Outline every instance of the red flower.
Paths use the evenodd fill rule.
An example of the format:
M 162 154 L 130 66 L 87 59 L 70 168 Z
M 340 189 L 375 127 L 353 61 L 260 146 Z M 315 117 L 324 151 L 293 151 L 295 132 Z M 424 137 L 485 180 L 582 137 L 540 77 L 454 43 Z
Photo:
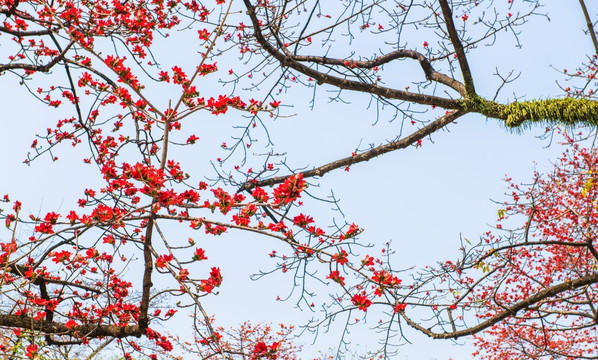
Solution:
M 186 269 L 181 269 L 179 272 L 179 273 L 176 278 L 180 281 L 186 281 L 189 275 L 189 271 Z
M 59 252 L 54 252 L 49 255 L 52 256 L 52 261 L 56 263 L 56 264 L 64 262 L 68 262 L 70 260 L 71 254 L 69 251 L 64 250 Z
M 198 31 L 200 41 L 201 40 L 208 40 L 209 38 L 210 33 L 207 29 L 203 29 Z
M 371 306 L 372 302 L 368 299 L 366 294 L 367 293 L 363 292 L 362 293 L 354 295 L 351 299 L 353 304 L 359 308 L 359 310 L 361 310 L 365 312 L 369 306 Z
M 397 278 L 388 272 L 384 270 L 380 271 L 375 271 L 373 277 L 372 275 L 372 280 L 377 283 L 382 285 L 386 285 L 390 286 L 399 285 L 402 281 Z
M 341 265 L 348 263 L 348 259 L 347 257 L 348 255 L 346 251 L 345 250 L 341 250 L 340 253 L 334 254 L 332 258 L 334 260 Z
M 27 357 L 31 359 L 33 359 L 37 354 L 38 350 L 38 346 L 34 344 L 31 344 L 27 346 L 26 351 L 27 351 L 25 355 Z
M 394 312 L 397 313 L 402 312 L 406 309 L 407 305 L 408 304 L 402 303 L 398 304 L 396 304 L 393 309 Z
M 303 179 L 303 174 L 296 174 L 298 175 L 293 175 L 286 179 L 284 183 L 279 185 L 278 187 L 274 189 L 275 204 L 280 205 L 285 205 L 290 203 L 299 198 L 301 193 L 307 186 L 306 182 Z
M 268 201 L 269 197 L 266 191 L 259 187 L 257 187 L 253 190 L 252 195 L 256 200 L 260 202 L 264 202 L 264 203 Z
M 214 266 L 211 270 L 210 274 L 210 278 L 214 284 L 216 286 L 220 286 L 222 282 L 223 277 L 222 276 L 219 268 L 215 267 Z
M 331 273 L 325 278 L 330 279 L 344 286 L 345 284 L 344 279 L 345 281 L 345 278 L 341 276 L 338 270 L 334 270 L 336 271 L 331 271 Z
M 78 216 L 74 211 L 70 211 L 66 218 L 70 221 L 71 225 L 74 225 L 77 220 L 78 220 Z
M 207 293 L 211 293 L 214 287 L 214 286 L 209 279 L 202 279 L 199 286 L 199 290 Z
M 166 267 L 167 263 L 173 260 L 173 255 L 169 254 L 167 255 L 163 255 L 159 256 L 156 260 L 156 267 L 158 268 L 162 268 Z
M 52 224 L 56 224 L 58 219 L 60 216 L 61 215 L 54 213 L 56 212 L 50 212 L 52 213 L 47 213 L 44 219 L 44 221 L 49 223 Z
M 200 70 L 200 76 L 204 76 L 207 74 L 214 72 L 218 70 L 217 67 L 216 63 L 212 64 L 202 64 Z
M 109 234 L 104 237 L 103 238 L 103 243 L 105 243 L 113 245 L 115 244 L 115 240 L 114 236 Z
M 87 258 L 93 258 L 98 255 L 98 254 L 97 250 L 93 248 L 90 248 L 86 250 L 86 254 Z
M 70 319 L 66 322 L 65 326 L 69 329 L 72 329 L 78 325 L 74 320 Z
M 199 137 L 195 136 L 197 135 L 192 135 L 187 139 L 186 143 L 189 144 L 194 144 L 198 139 L 199 141 Z
M 263 359 L 261 358 L 272 359 L 276 359 L 277 357 L 276 353 L 279 347 L 279 342 L 273 342 L 271 345 L 267 345 L 264 341 L 258 341 L 254 346 L 252 353 L 252 360 Z
M 42 223 L 38 225 L 34 228 L 35 233 L 36 232 L 39 232 L 45 234 L 52 234 L 54 233 L 52 225 L 48 223 Z
M 193 258 L 193 260 L 206 260 L 207 258 L 205 255 L 205 251 L 201 248 L 196 248 Z
M 210 274 L 210 278 L 208 279 L 201 280 L 201 285 L 200 283 L 199 289 L 207 293 L 211 293 L 214 288 L 220 286 L 222 282 L 222 276 L 219 268 L 213 267 L 211 270 Z
M 345 234 L 341 234 L 339 237 L 340 240 L 351 238 L 359 234 L 360 233 L 360 229 L 359 228 L 356 224 L 352 223 L 349 227 Z
M 300 215 L 294 217 L 293 221 L 295 225 L 299 226 L 304 227 L 309 224 L 314 222 L 314 219 L 310 216 L 305 216 L 304 214 L 300 214 Z
M 168 74 L 168 72 L 164 71 L 160 71 L 159 76 L 159 81 L 163 81 L 170 82 L 170 78 Z

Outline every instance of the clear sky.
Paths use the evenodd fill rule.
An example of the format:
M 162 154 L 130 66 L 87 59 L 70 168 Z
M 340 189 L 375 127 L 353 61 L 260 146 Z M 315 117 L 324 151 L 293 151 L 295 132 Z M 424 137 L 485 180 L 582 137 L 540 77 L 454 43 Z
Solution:
M 457 255 L 460 236 L 476 239 L 495 221 L 498 206 L 490 200 L 502 201 L 506 187 L 503 178 L 507 175 L 523 183 L 530 181 L 533 169 L 546 172 L 562 150 L 555 142 L 548 148 L 548 142 L 536 137 L 544 132 L 542 128 L 531 128 L 515 135 L 496 122 L 477 115 L 468 115 L 424 142 L 421 148 L 409 148 L 351 167 L 349 172 L 340 170 L 327 175 L 308 191 L 315 196 L 328 196 L 332 190 L 338 199 L 345 218 L 339 213 L 330 211 L 328 204 L 305 201 L 313 207 L 310 213 L 324 224 L 330 224 L 332 216 L 341 221 L 355 222 L 365 229 L 360 239 L 379 245 L 391 240 L 396 253 L 393 259 L 396 269 L 430 264 Z M 4 77 L 0 91 L 4 122 L 0 137 L 3 174 L 0 178 L 0 193 L 22 201 L 27 213 L 72 209 L 84 189 L 90 186 L 93 172 L 81 164 L 83 148 L 72 151 L 65 145 L 56 154 L 62 159 L 55 163 L 44 157 L 29 167 L 22 163 L 35 134 L 54 124 L 59 112 L 54 114 L 27 94 L 24 88 Z M 551 19 L 536 17 L 521 29 L 521 48 L 515 47 L 510 36 L 489 47 L 481 46 L 469 56 L 476 86 L 482 95 L 491 97 L 499 83 L 492 74 L 497 70 L 521 72 L 521 78 L 503 90 L 504 97 L 512 100 L 513 94 L 530 99 L 562 95 L 554 81 L 560 76 L 552 67 L 575 69 L 592 51 L 591 40 L 582 33 L 585 27 L 577 2 L 549 1 L 544 9 Z M 382 116 L 378 121 L 367 96 L 346 94 L 350 104 L 328 102 L 327 87 L 322 87 L 316 96 L 314 109 L 310 109 L 311 92 L 295 88 L 280 98 L 286 106 L 281 112 L 295 115 L 266 123 L 276 152 L 285 153 L 289 167 L 310 167 L 350 155 L 357 147 L 372 143 L 379 144 L 394 138 L 401 121 L 390 122 Z M 234 232 L 220 238 L 205 238 L 173 227 L 172 234 L 185 239 L 190 236 L 201 238 L 212 262 L 205 266 L 221 266 L 225 278 L 219 295 L 205 298 L 206 308 L 224 324 L 233 325 L 245 320 L 302 324 L 313 315 L 310 311 L 297 309 L 293 298 L 286 302 L 276 302 L 275 297 L 289 294 L 291 278 L 276 275 L 252 282 L 248 275 L 272 268 L 267 253 L 280 246 L 265 238 Z M 244 121 L 234 117 L 214 118 L 206 114 L 199 119 L 201 144 L 197 154 L 181 153 L 182 160 L 209 178 L 214 174 L 208 161 L 227 154 L 218 145 L 222 142 L 232 142 L 231 124 Z M 403 346 L 397 359 L 465 359 L 471 352 L 471 346 L 453 346 L 450 341 L 431 341 L 409 331 L 407 335 L 412 344 Z M 298 341 L 307 343 L 305 359 L 338 343 L 338 333 L 320 335 L 314 346 L 308 336 Z M 367 347 L 376 335 L 360 328 L 356 343 Z M 222 71 L 234 66 L 234 60 L 223 58 L 218 62 Z M 263 138 L 252 149 L 257 153 L 269 151 Z M 590 13 L 598 19 L 598 6 L 589 1 Z M 226 70 L 213 75 L 226 78 Z M 221 90 L 214 87 L 214 94 Z

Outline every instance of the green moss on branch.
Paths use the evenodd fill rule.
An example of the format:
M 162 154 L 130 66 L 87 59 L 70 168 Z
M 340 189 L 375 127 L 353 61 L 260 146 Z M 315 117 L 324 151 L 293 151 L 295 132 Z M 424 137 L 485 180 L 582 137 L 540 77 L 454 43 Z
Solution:
M 504 120 L 507 127 L 514 128 L 533 123 L 544 122 L 566 125 L 598 125 L 598 102 L 585 99 L 564 98 L 560 99 L 536 100 L 517 102 L 504 105 L 478 98 L 467 103 L 467 107 L 472 111 L 478 112 L 487 116 Z

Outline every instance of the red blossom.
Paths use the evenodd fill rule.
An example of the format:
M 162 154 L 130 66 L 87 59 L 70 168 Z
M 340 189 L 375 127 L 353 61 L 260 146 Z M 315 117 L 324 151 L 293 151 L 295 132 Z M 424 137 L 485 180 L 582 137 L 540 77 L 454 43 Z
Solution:
M 393 308 L 394 313 L 398 313 L 402 312 L 406 309 L 407 305 L 408 304 L 402 303 L 397 303 Z
M 70 319 L 66 322 L 65 326 L 70 329 L 71 329 L 77 326 L 78 324 L 74 320 Z
M 357 294 L 353 295 L 351 300 L 354 305 L 358 307 L 358 309 L 363 311 L 365 312 L 372 304 L 371 300 L 369 300 L 365 292 L 364 292 Z
M 162 268 L 166 267 L 169 262 L 173 260 L 173 255 L 171 254 L 166 254 L 164 255 L 160 255 L 156 260 L 156 267 L 158 268 Z
M 307 226 L 309 224 L 314 222 L 313 218 L 311 216 L 307 216 L 303 214 L 301 214 L 299 215 L 294 217 L 293 221 L 295 225 L 303 227 Z
M 332 259 L 341 265 L 344 265 L 348 263 L 348 256 L 347 252 L 343 249 L 340 249 L 342 250 L 338 253 L 333 255 Z
M 54 232 L 52 224 L 48 223 L 41 223 L 36 226 L 35 226 L 34 230 L 35 232 L 39 232 L 43 234 L 53 234 Z
M 38 345 L 34 344 L 31 344 L 27 346 L 25 356 L 28 358 L 33 359 L 36 357 L 38 350 Z
M 196 248 L 194 253 L 193 260 L 207 260 L 207 257 L 205 256 L 205 252 L 204 250 L 200 248 Z
M 340 276 L 340 274 L 338 270 L 333 270 L 335 271 L 331 271 L 329 275 L 325 278 L 330 279 L 342 285 L 343 286 L 345 285 L 345 281 L 344 283 L 345 278 L 342 276 Z
M 290 203 L 294 201 L 300 197 L 301 193 L 307 186 L 306 182 L 303 179 L 303 174 L 296 174 L 298 175 L 293 175 L 286 179 L 284 182 L 274 189 L 274 203 L 278 205 L 285 205 Z
M 254 346 L 252 352 L 252 360 L 264 359 L 277 359 L 277 353 L 279 349 L 279 342 L 274 342 L 268 346 L 264 341 L 258 341 Z

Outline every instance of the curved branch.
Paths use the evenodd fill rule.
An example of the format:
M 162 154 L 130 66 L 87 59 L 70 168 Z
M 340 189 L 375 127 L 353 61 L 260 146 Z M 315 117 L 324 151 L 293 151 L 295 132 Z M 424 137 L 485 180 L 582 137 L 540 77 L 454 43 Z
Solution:
M 462 83 L 444 74 L 435 71 L 429 60 L 422 54 L 413 50 L 397 50 L 371 60 L 365 61 L 361 60 L 357 61 L 341 59 L 330 58 L 318 56 L 299 56 L 291 54 L 284 54 L 291 60 L 302 62 L 308 62 L 329 65 L 335 65 L 344 66 L 347 61 L 354 67 L 370 69 L 382 65 L 386 64 L 394 60 L 402 58 L 410 58 L 418 61 L 425 74 L 427 80 L 434 81 L 445 85 L 456 91 L 461 95 L 465 97 L 467 94 L 465 87 Z
M 496 324 L 509 317 L 513 316 L 518 312 L 551 297 L 555 296 L 563 292 L 577 289 L 592 284 L 598 283 L 598 273 L 593 274 L 573 280 L 569 280 L 554 286 L 545 289 L 505 309 L 502 312 L 475 326 L 462 330 L 450 332 L 438 333 L 434 332 L 428 328 L 423 327 L 407 316 L 403 313 L 400 314 L 410 326 L 417 330 L 434 339 L 447 339 L 452 338 L 456 339 L 460 337 L 472 335 L 484 330 Z
M 462 103 L 458 100 L 439 97 L 431 95 L 421 94 L 389 88 L 373 84 L 359 82 L 340 78 L 326 74 L 313 69 L 295 60 L 290 52 L 286 54 L 279 52 L 273 45 L 269 43 L 262 32 L 259 19 L 257 17 L 255 7 L 251 5 L 250 0 L 243 0 L 248 10 L 247 13 L 250 17 L 254 30 L 255 37 L 258 42 L 269 54 L 280 62 L 282 66 L 290 67 L 314 79 L 319 83 L 327 83 L 342 89 L 369 93 L 391 99 L 401 100 L 424 105 L 433 105 L 448 109 L 463 109 Z

